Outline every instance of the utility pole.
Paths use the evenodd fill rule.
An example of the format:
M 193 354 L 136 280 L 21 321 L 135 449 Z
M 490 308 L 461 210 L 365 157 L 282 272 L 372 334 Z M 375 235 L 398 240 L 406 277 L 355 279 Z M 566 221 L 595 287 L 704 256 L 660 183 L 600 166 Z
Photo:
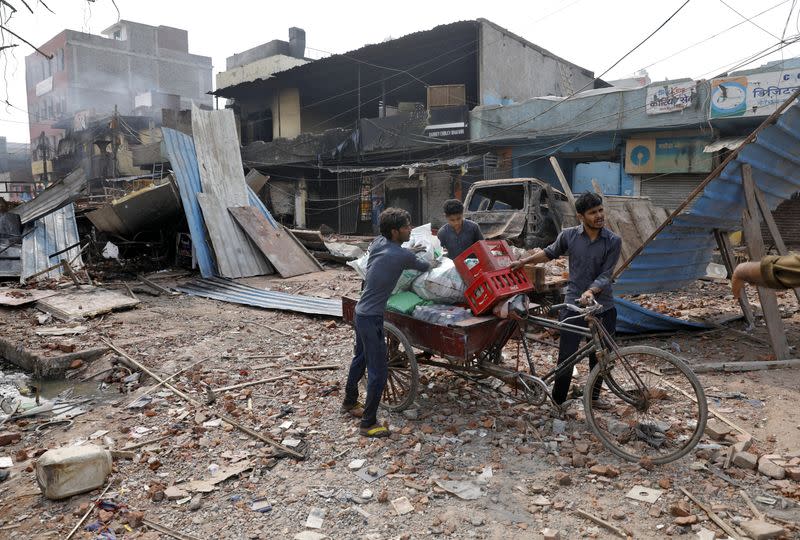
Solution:
M 118 125 L 119 121 L 118 116 L 118 109 L 116 104 L 114 110 L 114 115 L 112 121 L 112 152 L 113 158 L 112 173 L 112 177 L 115 178 L 117 177 L 117 165 L 118 143 Z
M 41 153 L 42 157 L 43 169 L 43 180 L 46 187 L 48 183 L 48 174 L 47 165 L 48 153 L 47 140 L 44 131 L 41 131 L 39 139 L 39 149 Z

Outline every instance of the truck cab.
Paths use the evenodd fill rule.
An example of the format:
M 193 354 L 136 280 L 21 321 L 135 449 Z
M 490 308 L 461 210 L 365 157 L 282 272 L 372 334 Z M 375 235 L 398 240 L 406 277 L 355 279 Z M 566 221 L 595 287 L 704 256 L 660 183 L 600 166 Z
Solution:
M 484 180 L 472 184 L 464 201 L 465 210 L 464 217 L 477 223 L 486 239 L 502 239 L 518 247 L 526 249 L 546 246 L 553 242 L 563 227 L 569 227 L 577 224 L 577 218 L 571 204 L 565 195 L 545 182 L 535 178 L 516 178 L 512 179 Z

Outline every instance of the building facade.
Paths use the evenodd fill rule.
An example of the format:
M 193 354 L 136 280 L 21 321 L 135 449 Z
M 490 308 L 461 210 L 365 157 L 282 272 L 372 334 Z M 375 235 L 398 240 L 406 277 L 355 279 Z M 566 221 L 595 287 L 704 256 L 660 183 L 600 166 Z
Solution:
M 469 112 L 476 106 L 514 103 L 538 95 L 564 96 L 584 87 L 596 87 L 593 73 L 531 43 L 485 19 L 455 22 L 313 61 L 304 57 L 305 33 L 291 28 L 289 42 L 273 41 L 229 58 L 226 72 L 218 74 L 216 96 L 227 99 L 239 122 L 244 164 L 272 177 L 266 196 L 286 211 L 305 208 L 305 215 L 287 215 L 287 221 L 316 228 L 324 225 L 343 233 L 373 233 L 377 213 L 387 205 L 407 208 L 416 222 L 442 223 L 441 202 L 462 193 L 469 181 L 480 178 L 484 165 L 469 144 Z
M 81 111 L 91 115 L 111 114 L 116 109 L 122 115 L 132 114 L 138 105 L 153 105 L 153 96 L 166 95 L 174 96 L 181 108 L 190 108 L 192 102 L 211 108 L 212 71 L 211 58 L 189 53 L 187 30 L 163 26 L 154 26 L 122 20 L 104 31 L 102 35 L 94 35 L 66 29 L 39 47 L 52 58 L 36 53 L 26 56 L 26 81 L 34 175 L 42 174 L 45 164 L 41 162 L 52 157 L 64 132 L 59 126 L 73 117 L 80 123 Z

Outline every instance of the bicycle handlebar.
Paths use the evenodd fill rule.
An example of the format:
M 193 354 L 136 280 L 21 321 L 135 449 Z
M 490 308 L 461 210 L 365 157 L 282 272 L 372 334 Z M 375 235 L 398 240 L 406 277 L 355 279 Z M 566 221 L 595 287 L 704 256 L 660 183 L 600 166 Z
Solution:
M 558 304 L 551 306 L 550 310 L 565 308 L 571 311 L 581 314 L 588 314 L 596 310 L 602 306 L 593 298 L 591 302 L 588 306 L 582 307 L 577 305 L 565 303 Z

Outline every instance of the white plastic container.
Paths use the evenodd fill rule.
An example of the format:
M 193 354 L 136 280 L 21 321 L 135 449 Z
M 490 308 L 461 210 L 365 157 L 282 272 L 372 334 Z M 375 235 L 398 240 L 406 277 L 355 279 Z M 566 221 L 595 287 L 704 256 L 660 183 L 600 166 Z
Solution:
M 96 445 L 87 444 L 82 446 L 66 447 L 47 451 L 38 460 L 36 466 L 36 475 L 37 481 L 45 497 L 54 500 L 61 499 L 96 489 L 102 486 L 112 471 L 112 457 L 110 452 Z

